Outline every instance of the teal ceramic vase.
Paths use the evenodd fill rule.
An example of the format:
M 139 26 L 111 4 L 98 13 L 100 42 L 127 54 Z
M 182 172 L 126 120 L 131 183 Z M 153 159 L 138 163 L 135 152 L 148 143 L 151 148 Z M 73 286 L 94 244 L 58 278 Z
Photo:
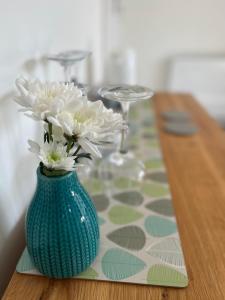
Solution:
M 98 253 L 99 243 L 99 228 L 96 210 L 90 197 L 81 184 L 75 172 L 70 172 L 63 176 L 49 177 L 42 174 L 39 167 L 37 170 L 37 184 L 36 191 L 27 212 L 26 221 L 26 238 L 28 251 L 35 266 L 41 273 L 49 277 L 56 278 L 70 278 L 84 271 L 93 261 Z

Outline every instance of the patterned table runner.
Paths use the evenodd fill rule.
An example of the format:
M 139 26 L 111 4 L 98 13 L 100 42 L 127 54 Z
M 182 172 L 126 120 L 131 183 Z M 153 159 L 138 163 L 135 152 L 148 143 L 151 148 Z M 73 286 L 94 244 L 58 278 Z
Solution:
M 164 164 L 157 131 L 154 120 L 154 113 L 152 107 L 149 112 L 149 102 L 144 102 L 131 108 L 131 124 L 129 140 L 130 147 L 140 159 L 144 161 L 147 171 L 143 182 L 138 182 L 124 178 L 118 178 L 113 182 L 110 195 L 106 191 L 103 184 L 97 177 L 97 171 L 89 181 L 83 182 L 92 197 L 98 212 L 101 240 L 100 252 L 92 266 L 76 278 L 99 280 L 126 282 L 138 284 L 143 284 L 180 287 L 187 287 L 188 280 L 175 217 Z M 17 272 L 21 273 L 42 275 L 35 269 L 26 248 L 17 265 Z

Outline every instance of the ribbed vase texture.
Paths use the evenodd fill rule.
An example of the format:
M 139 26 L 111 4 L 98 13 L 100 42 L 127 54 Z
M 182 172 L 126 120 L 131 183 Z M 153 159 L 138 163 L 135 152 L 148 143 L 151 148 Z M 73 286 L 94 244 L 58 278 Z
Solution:
M 70 278 L 84 271 L 93 261 L 98 253 L 99 243 L 99 228 L 96 210 L 89 196 L 82 186 L 75 172 L 71 172 L 63 176 L 51 177 L 47 177 L 41 174 L 39 167 L 37 173 L 38 181 L 36 191 L 28 210 L 26 220 L 26 238 L 28 251 L 34 264 L 41 273 L 49 277 L 58 278 Z

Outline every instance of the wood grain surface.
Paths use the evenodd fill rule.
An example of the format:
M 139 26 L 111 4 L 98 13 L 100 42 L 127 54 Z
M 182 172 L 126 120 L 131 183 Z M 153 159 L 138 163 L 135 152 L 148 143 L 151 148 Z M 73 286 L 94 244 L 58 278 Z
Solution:
M 96 281 L 80 280 L 53 280 L 42 277 L 18 274 L 14 274 L 3 298 L 5 300 L 34 300 L 39 299 L 62 300 L 66 299 L 77 300 L 111 300 L 146 300 L 169 299 L 173 300 L 180 299 L 201 300 L 213 299 L 218 300 L 225 299 L 225 132 L 218 125 L 191 96 L 182 94 L 172 94 L 160 93 L 155 96 L 154 101 L 157 117 L 158 126 L 160 130 L 160 138 L 167 169 L 181 239 L 189 278 L 189 286 L 183 289 L 158 287 Z M 163 129 L 163 121 L 159 113 L 170 109 L 180 109 L 190 112 L 194 121 L 199 128 L 199 133 L 189 137 L 180 137 L 166 133 Z

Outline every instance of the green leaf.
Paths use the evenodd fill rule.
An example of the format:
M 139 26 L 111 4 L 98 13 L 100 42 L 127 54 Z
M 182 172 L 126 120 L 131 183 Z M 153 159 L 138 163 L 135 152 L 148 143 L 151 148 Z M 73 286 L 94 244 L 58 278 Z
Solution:
M 110 210 L 108 214 L 110 219 L 112 223 L 117 224 L 128 224 L 139 219 L 143 216 L 140 212 L 130 207 L 119 205 L 115 206 L 113 206 Z
M 157 139 L 149 139 L 148 141 L 148 145 L 153 148 L 160 148 L 159 140 Z
M 146 169 L 150 170 L 155 169 L 159 169 L 163 167 L 163 160 L 161 159 L 152 159 L 154 160 L 149 160 L 145 162 L 145 165 Z
M 44 144 L 47 140 L 48 144 L 49 142 L 50 141 L 48 132 L 45 132 L 44 135 Z
M 103 185 L 101 181 L 97 179 L 93 178 L 93 179 L 88 180 L 83 183 L 84 187 L 86 188 L 88 192 L 92 194 L 101 193 L 103 189 Z
M 76 277 L 78 278 L 93 279 L 95 279 L 99 276 L 97 272 L 91 267 L 90 267 L 83 272 L 79 274 L 80 275 Z
M 116 187 L 120 189 L 133 188 L 138 186 L 138 182 L 137 182 L 126 177 L 119 177 L 115 179 L 114 183 Z
M 89 153 L 79 153 L 81 154 L 77 154 L 75 160 L 76 163 L 78 163 L 80 158 L 86 158 L 90 160 L 92 160 L 91 154 Z
M 149 270 L 147 277 L 147 283 L 150 284 L 159 285 L 163 285 L 179 287 L 186 287 L 188 284 L 188 280 L 187 276 L 176 270 L 170 267 L 169 267 L 162 265 L 153 265 Z
M 63 170 L 52 170 L 48 169 L 44 166 L 43 165 L 42 171 L 43 175 L 48 176 L 46 177 L 51 177 L 62 176 L 67 174 L 70 172 Z
M 148 132 L 150 133 L 154 133 L 157 134 L 157 128 L 154 126 L 152 126 L 148 128 Z
M 169 195 L 169 191 L 168 187 L 160 184 L 147 182 L 143 182 L 141 185 L 141 188 L 142 192 L 148 196 L 153 197 L 160 197 L 164 196 Z

